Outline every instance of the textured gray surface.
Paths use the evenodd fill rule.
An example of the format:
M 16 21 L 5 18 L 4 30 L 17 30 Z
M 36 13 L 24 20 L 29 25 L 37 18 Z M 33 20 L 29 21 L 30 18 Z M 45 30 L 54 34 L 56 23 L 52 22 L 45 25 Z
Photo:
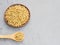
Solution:
M 20 31 L 24 32 L 25 36 L 25 38 L 23 42 L 16 42 L 12 40 L 6 39 L 0 39 L 0 45 L 60 45 L 60 1 L 58 0 L 1 0 L 0 3 L 0 34 L 4 34 L 2 35 L 7 34 L 11 34 L 15 32 Z M 22 28 L 16 28 L 18 29 L 10 27 L 9 26 L 5 24 L 3 17 L 4 17 L 4 13 L 7 7 L 11 5 L 12 4 L 17 4 L 15 3 L 20 3 L 25 5 L 30 9 L 31 13 L 31 18 L 28 24 Z

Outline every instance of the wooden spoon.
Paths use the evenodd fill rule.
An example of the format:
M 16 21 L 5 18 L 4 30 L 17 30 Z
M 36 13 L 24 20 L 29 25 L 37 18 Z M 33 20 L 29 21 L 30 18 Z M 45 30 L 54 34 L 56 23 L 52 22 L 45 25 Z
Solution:
M 24 34 L 21 32 L 16 32 L 16 33 L 9 35 L 0 35 L 0 38 L 5 38 L 12 39 L 16 41 L 23 41 L 24 37 Z

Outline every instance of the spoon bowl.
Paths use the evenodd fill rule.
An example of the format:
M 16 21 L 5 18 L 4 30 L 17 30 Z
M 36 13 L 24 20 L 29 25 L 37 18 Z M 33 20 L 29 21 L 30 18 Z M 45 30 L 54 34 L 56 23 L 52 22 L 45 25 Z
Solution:
M 12 35 L 12 39 L 16 41 L 22 41 L 24 38 L 24 34 L 21 32 L 17 32 L 13 34 Z

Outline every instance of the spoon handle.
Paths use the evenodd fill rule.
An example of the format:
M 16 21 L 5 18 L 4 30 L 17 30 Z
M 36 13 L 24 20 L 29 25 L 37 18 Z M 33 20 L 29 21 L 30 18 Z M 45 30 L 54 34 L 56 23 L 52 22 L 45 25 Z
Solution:
M 11 35 L 0 35 L 0 38 L 11 38 Z

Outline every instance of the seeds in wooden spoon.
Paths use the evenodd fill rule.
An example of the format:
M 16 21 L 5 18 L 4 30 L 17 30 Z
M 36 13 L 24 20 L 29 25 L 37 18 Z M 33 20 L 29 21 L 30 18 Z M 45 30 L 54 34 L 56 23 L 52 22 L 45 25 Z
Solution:
M 17 34 L 16 32 L 14 39 L 15 37 L 16 41 L 22 41 L 24 38 L 24 34 L 20 32 L 18 32 Z

